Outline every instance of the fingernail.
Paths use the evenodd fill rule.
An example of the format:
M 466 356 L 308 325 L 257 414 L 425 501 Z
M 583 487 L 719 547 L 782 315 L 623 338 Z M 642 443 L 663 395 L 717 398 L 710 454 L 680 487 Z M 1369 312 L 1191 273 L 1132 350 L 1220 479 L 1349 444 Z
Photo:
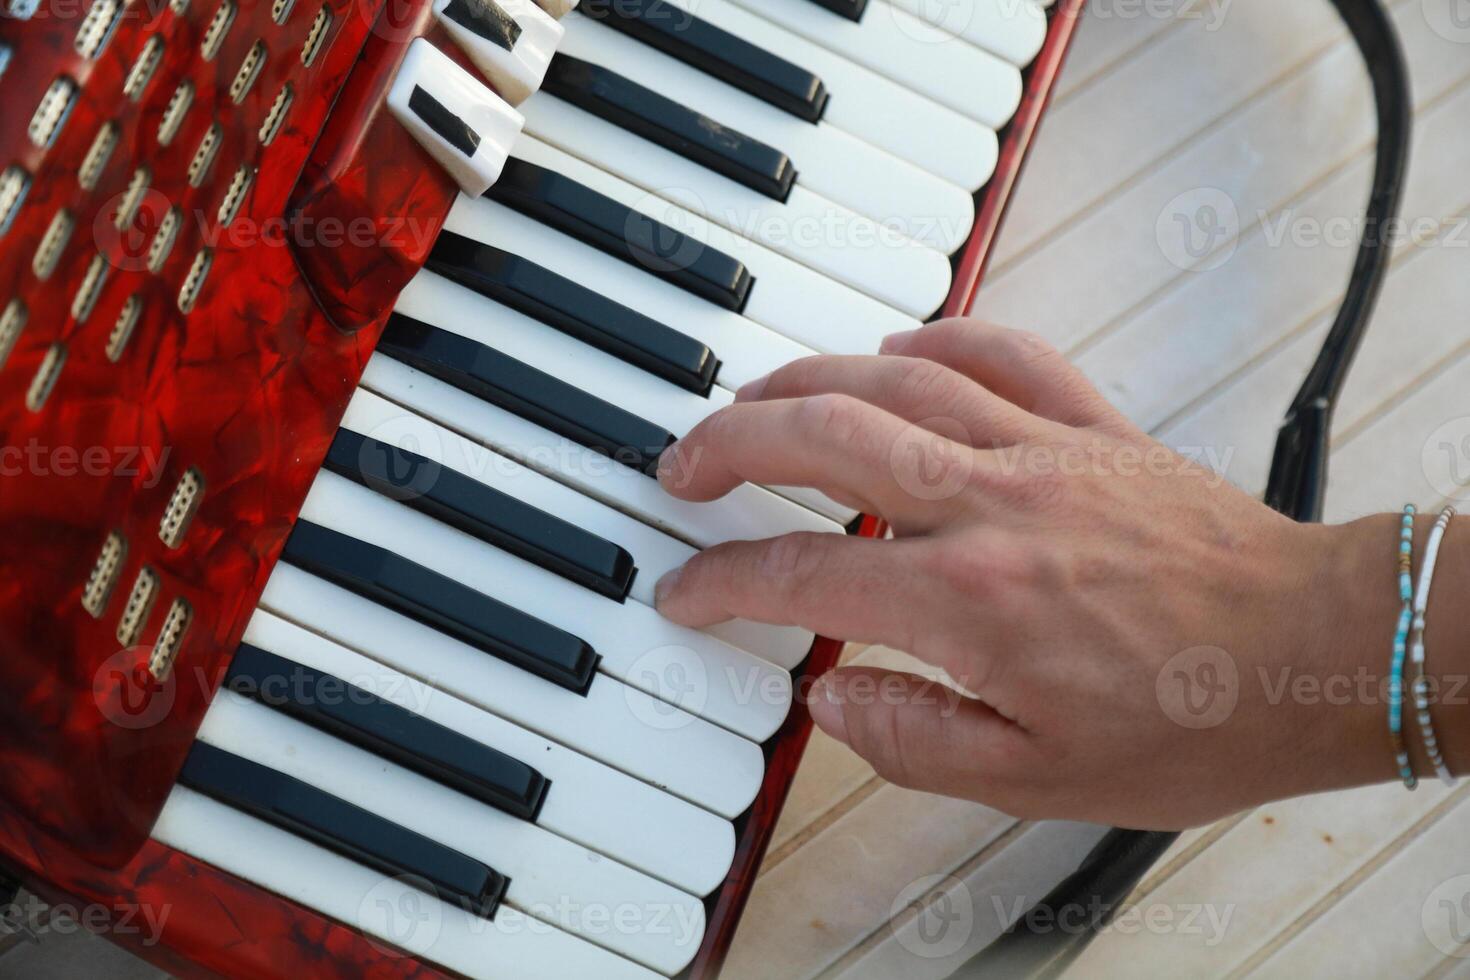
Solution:
M 893 333 L 884 338 L 880 345 L 880 354 L 892 354 L 904 350 L 917 330 L 909 330 Z
M 838 680 L 834 673 L 829 672 L 818 679 L 813 686 L 810 699 L 809 709 L 814 721 L 824 732 L 845 744 L 848 742 L 842 696 L 837 688 Z
M 735 400 L 739 402 L 745 402 L 757 400 L 767 385 L 770 375 L 768 373 L 750 381 L 739 387 L 736 393 Z
M 658 458 L 655 470 L 656 475 L 659 480 L 664 481 L 673 475 L 677 469 L 678 451 L 678 442 L 676 441 L 665 448 Z
M 681 565 L 665 573 L 658 581 L 655 586 L 655 608 L 661 607 L 676 587 L 683 571 L 683 566 Z

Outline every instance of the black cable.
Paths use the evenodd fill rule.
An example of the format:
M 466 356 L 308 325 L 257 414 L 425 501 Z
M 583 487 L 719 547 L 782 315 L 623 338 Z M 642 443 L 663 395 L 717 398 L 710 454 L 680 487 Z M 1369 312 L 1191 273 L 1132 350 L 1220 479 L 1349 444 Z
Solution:
M 1265 502 L 1297 521 L 1320 521 L 1327 482 L 1330 427 L 1335 405 L 1383 284 L 1391 251 L 1387 240 L 1390 223 L 1398 212 L 1407 165 L 1412 115 L 1407 66 L 1395 28 L 1378 0 L 1331 0 L 1360 50 L 1372 83 L 1378 123 L 1376 166 L 1361 237 L 1345 297 L 1321 350 L 1289 408 L 1278 434 Z M 962 967 L 954 977 L 1058 977 L 1112 917 L 1145 874 L 1177 837 L 1177 833 L 1113 829 L 1089 854 L 1075 872 L 1061 882 L 1009 931 Z

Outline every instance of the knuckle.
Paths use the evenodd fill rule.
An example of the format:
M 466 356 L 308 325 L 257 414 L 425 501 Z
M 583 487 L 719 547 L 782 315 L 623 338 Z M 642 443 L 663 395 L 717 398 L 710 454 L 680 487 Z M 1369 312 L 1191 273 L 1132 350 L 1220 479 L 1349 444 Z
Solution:
M 1011 356 L 1022 362 L 1040 362 L 1055 359 L 1061 359 L 1060 351 L 1050 342 L 1032 331 L 1017 329 L 1009 329 L 1001 335 L 1000 340 Z
M 807 581 L 816 573 L 820 560 L 815 533 L 793 533 L 772 540 L 760 555 L 756 564 L 755 572 L 761 579 L 775 584 L 784 592 L 788 594 L 801 583 Z
M 894 393 L 900 404 L 922 405 L 944 400 L 955 393 L 957 377 L 953 371 L 933 361 L 911 358 L 905 360 L 895 374 L 893 381 Z
M 810 440 L 820 442 L 846 443 L 858 434 L 861 427 L 864 404 L 857 399 L 844 394 L 827 393 L 806 398 L 799 404 L 794 422 L 798 433 Z

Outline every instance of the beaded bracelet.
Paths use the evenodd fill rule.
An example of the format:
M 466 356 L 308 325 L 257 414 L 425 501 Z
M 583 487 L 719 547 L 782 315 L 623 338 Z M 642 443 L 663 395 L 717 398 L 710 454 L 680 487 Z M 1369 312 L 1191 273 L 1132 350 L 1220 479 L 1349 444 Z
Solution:
M 1446 507 L 1440 514 L 1429 535 L 1421 565 L 1415 596 L 1411 654 L 1413 670 L 1412 692 L 1414 697 L 1418 724 L 1428 757 L 1437 775 L 1446 786 L 1454 786 L 1456 781 L 1445 764 L 1437 740 L 1430 715 L 1424 638 L 1428 598 L 1441 544 L 1448 525 L 1455 514 L 1454 507 Z
M 1395 635 L 1388 681 L 1388 718 L 1390 745 L 1406 788 L 1412 790 L 1417 787 L 1417 780 L 1411 765 L 1402 730 L 1403 673 L 1413 606 L 1411 579 L 1413 526 L 1416 508 L 1410 503 L 1404 509 L 1398 554 L 1399 588 L 1402 607 Z

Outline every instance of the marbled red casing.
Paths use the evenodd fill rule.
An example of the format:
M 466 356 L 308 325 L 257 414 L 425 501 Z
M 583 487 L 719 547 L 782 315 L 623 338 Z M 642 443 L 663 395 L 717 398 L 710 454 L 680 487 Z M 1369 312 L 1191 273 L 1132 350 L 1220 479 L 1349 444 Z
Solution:
M 0 20 L 0 40 L 15 48 L 0 102 L 0 166 L 19 164 L 35 177 L 31 192 L 0 245 L 0 306 L 19 296 L 29 310 L 26 328 L 0 371 L 0 447 L 23 452 L 0 457 L 0 860 L 45 898 L 102 905 L 115 913 L 109 936 L 179 976 L 438 976 L 439 971 L 147 837 L 399 290 L 421 265 L 457 189 L 386 113 L 382 99 L 409 40 L 427 30 L 426 1 L 326 0 L 334 20 L 328 45 L 308 69 L 297 56 L 319 0 L 298 0 L 282 26 L 273 22 L 270 2 L 244 0 L 215 58 L 201 63 L 198 45 L 219 0 L 194 0 L 181 12 L 134 0 L 107 48 L 90 64 L 72 50 L 78 18 L 52 6 L 30 22 Z M 967 310 L 1083 3 L 1058 3 L 1044 49 L 1028 71 L 1022 105 L 1004 134 L 996 173 L 980 195 L 974 233 L 959 257 L 945 316 Z M 690 975 L 711 978 L 719 969 L 811 729 L 800 704 L 768 747 L 768 774 L 754 805 L 739 821 L 736 859 L 725 884 L 708 899 L 709 927 Z M 41 94 L 59 74 L 79 81 L 82 94 L 55 144 L 44 153 L 28 141 L 25 130 Z M 104 539 L 117 530 L 130 544 L 118 587 L 97 620 L 82 609 L 81 593 Z M 165 547 L 157 527 L 173 487 L 190 466 L 205 475 L 204 500 L 178 548 Z M 145 667 L 167 607 L 178 596 L 194 613 L 172 677 L 160 685 Z M 114 631 L 134 578 L 144 565 L 158 574 L 162 589 L 136 646 L 121 651 Z M 59 207 L 76 216 L 76 228 L 52 276 L 38 282 L 30 258 Z M 81 189 L 75 175 L 100 124 L 114 120 L 123 137 L 92 192 Z M 139 103 L 122 96 L 122 81 L 150 33 L 166 38 L 165 57 Z M 26 409 L 23 396 L 50 346 L 60 343 L 68 353 L 56 387 L 39 413 Z M 109 218 L 135 167 L 147 165 L 152 189 L 132 225 L 119 233 Z M 233 225 L 221 230 L 214 216 L 224 187 L 241 163 L 257 169 L 252 190 Z M 177 243 L 157 274 L 142 266 L 154 229 L 170 205 L 186 215 Z M 133 340 L 115 364 L 105 356 L 107 338 L 124 300 L 135 293 L 145 304 Z M 110 259 L 108 281 L 89 316 L 71 316 L 74 290 L 98 252 Z M 210 275 L 191 315 L 180 314 L 175 297 L 196 252 L 213 249 Z M 169 146 L 157 145 L 158 123 L 178 83 L 194 84 L 194 105 Z M 239 106 L 225 92 L 257 37 L 270 49 L 264 70 Z M 262 150 L 254 136 L 282 85 L 294 90 L 291 113 L 275 141 Z M 213 122 L 223 137 L 210 174 L 194 188 L 186 172 L 196 144 Z M 141 906 L 168 911 L 161 943 L 120 924 Z M 799 692 L 836 661 L 841 644 L 820 639 L 799 676 Z M 860 533 L 882 530 L 869 518 Z

